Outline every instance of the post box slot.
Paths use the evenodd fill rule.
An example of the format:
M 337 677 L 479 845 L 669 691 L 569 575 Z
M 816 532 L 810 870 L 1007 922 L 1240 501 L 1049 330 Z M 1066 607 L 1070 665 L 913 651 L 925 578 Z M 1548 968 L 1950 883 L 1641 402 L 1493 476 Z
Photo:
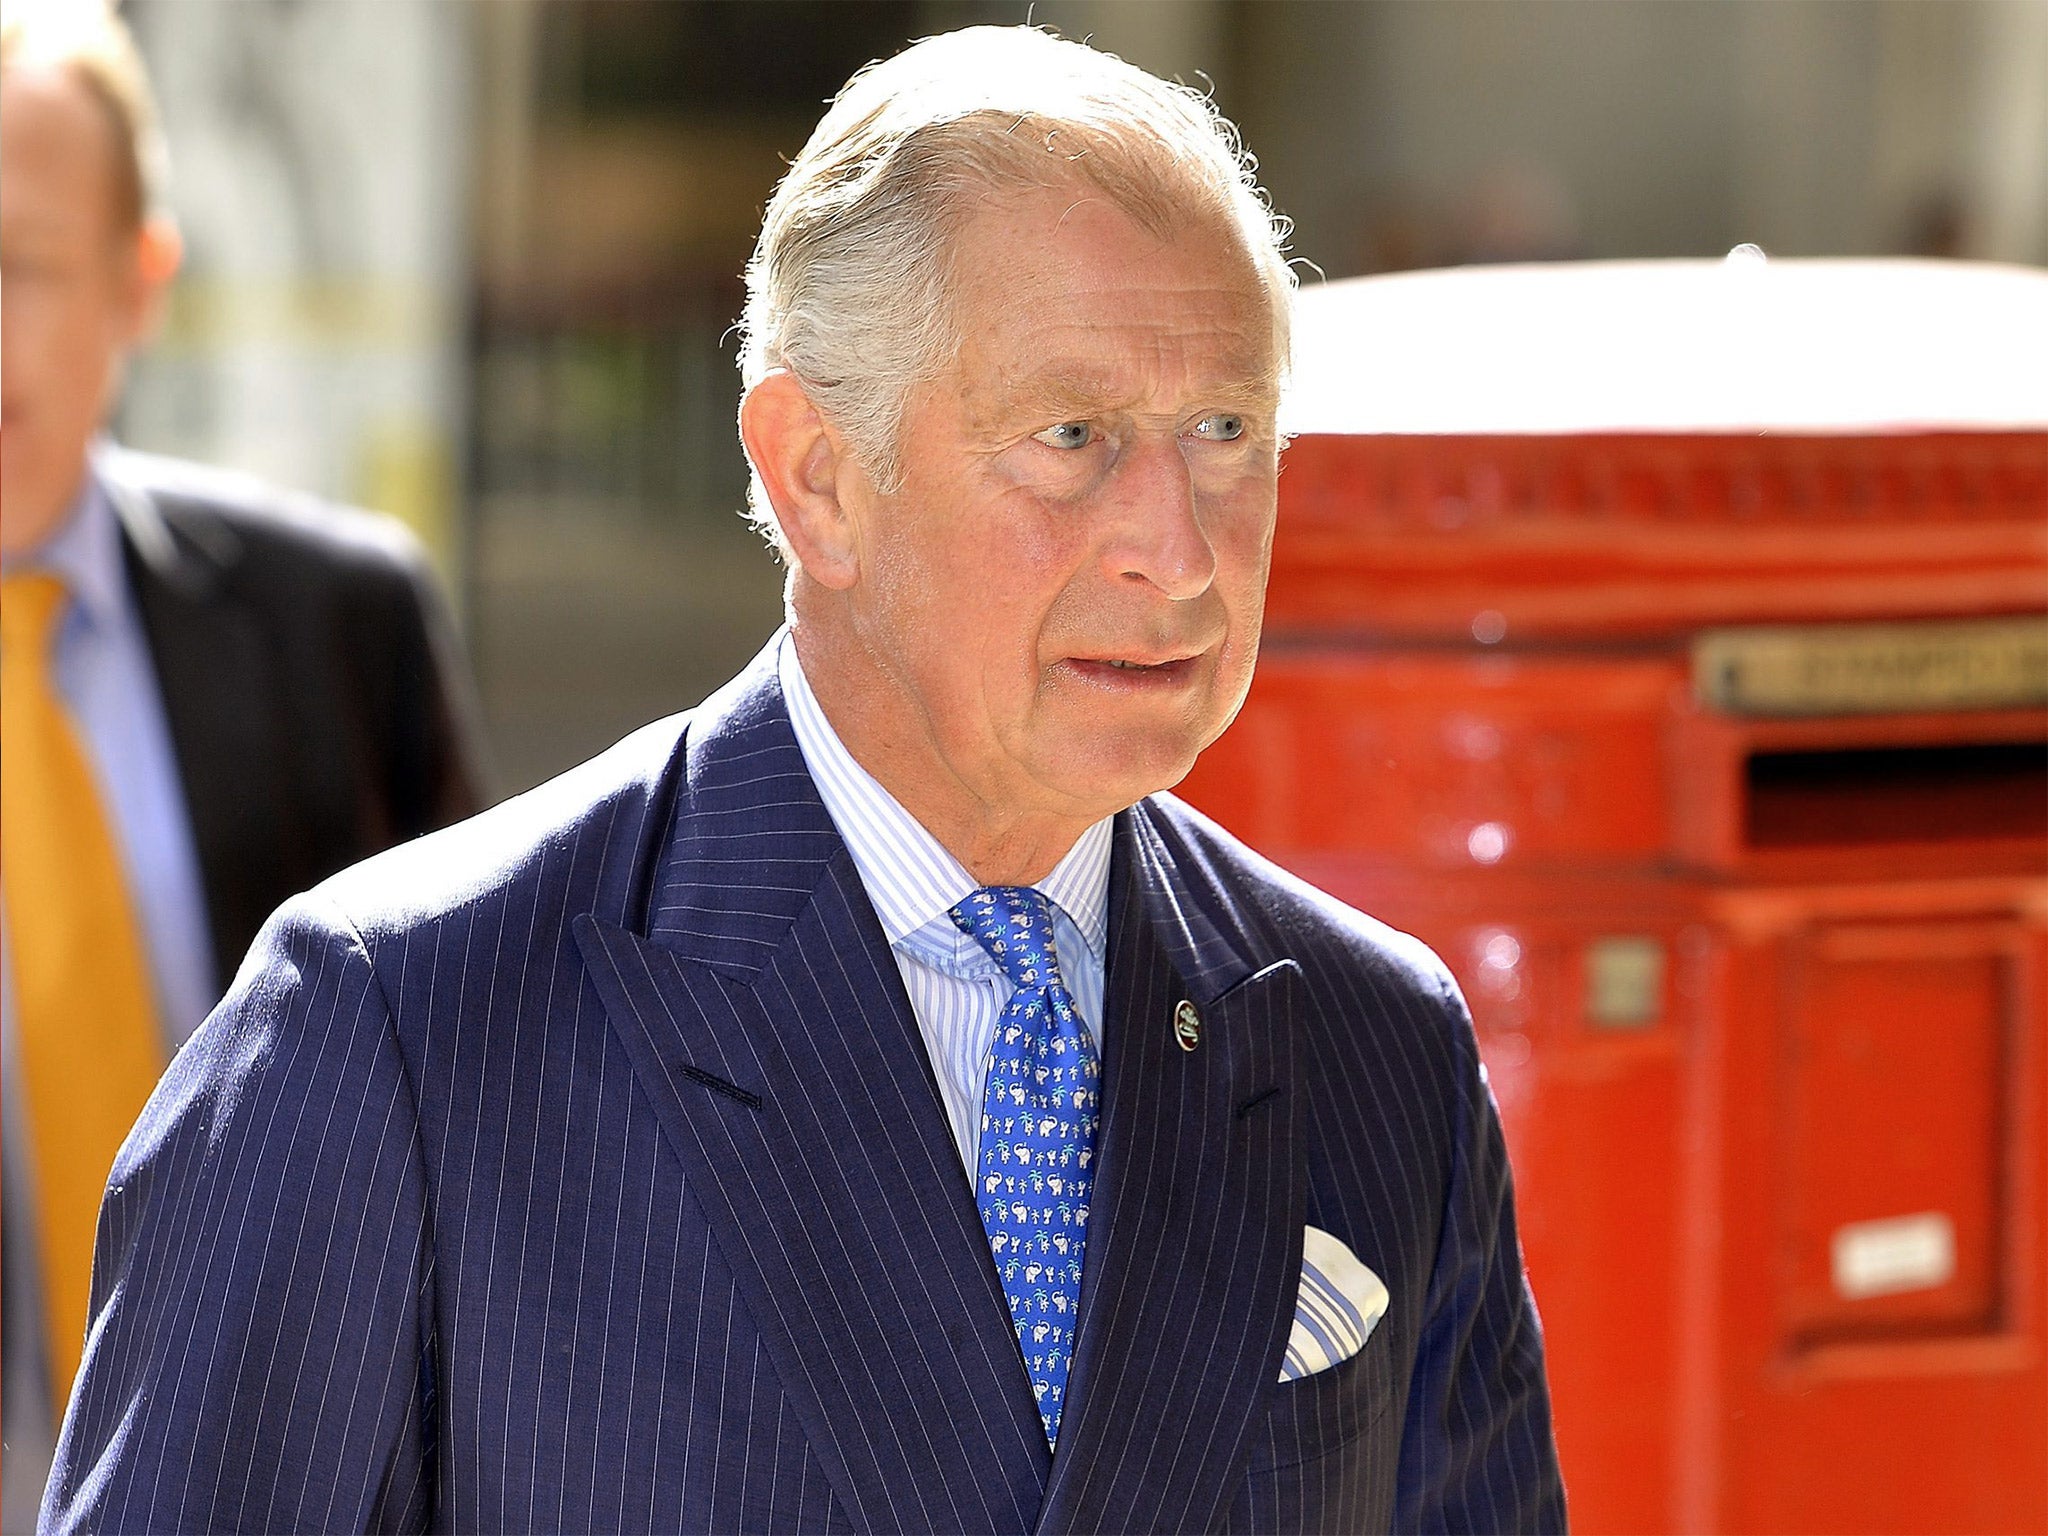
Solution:
M 1815 848 L 1873 844 L 2048 837 L 2048 741 L 2023 741 L 1754 752 L 1746 761 L 1746 845 L 1756 849 Z

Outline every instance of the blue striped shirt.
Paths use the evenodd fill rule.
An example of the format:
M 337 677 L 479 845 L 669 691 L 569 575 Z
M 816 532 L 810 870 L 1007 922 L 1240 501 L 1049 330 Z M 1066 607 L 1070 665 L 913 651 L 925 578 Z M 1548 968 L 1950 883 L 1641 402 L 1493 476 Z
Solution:
M 850 753 L 832 728 L 804 675 L 791 634 L 783 633 L 778 658 L 780 681 L 800 750 L 825 805 L 846 844 L 899 968 L 932 1064 L 954 1139 L 970 1177 L 978 1164 L 978 1136 L 986 1074 L 997 1019 L 1012 990 L 991 957 L 951 921 L 948 910 L 979 887 L 971 875 Z M 1052 902 L 1057 963 L 1081 1018 L 1102 1053 L 1102 1015 L 1112 821 L 1108 817 L 1090 826 L 1037 887 Z

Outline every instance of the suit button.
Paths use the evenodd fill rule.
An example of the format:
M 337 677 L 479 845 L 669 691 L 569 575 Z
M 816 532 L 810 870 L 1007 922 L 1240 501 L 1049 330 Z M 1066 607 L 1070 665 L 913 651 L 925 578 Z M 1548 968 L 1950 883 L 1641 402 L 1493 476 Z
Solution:
M 1199 1043 L 1201 1026 L 1199 1015 L 1192 1002 L 1184 999 L 1178 1003 L 1173 1016 L 1173 1030 L 1176 1041 L 1184 1051 L 1193 1052 Z

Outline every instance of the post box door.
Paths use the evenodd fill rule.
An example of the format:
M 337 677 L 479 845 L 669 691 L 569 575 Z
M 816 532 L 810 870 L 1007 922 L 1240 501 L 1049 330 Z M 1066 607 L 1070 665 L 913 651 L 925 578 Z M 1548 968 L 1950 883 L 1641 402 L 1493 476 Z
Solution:
M 2014 917 L 1818 921 L 1736 964 L 1727 1068 L 1725 1221 L 1720 1234 L 1722 1332 L 1713 1506 L 1694 1511 L 1725 1530 L 1904 1531 L 2036 1529 L 2048 1515 L 2048 1376 L 2042 1357 L 2042 933 Z

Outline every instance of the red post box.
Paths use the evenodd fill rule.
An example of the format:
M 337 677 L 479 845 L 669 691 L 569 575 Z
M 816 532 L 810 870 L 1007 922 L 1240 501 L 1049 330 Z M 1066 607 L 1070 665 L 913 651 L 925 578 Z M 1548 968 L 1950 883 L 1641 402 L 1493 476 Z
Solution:
M 1729 261 L 1474 269 L 1337 283 L 1302 297 L 1264 653 L 1246 710 L 1182 791 L 1261 849 L 1348 900 L 1425 938 L 1454 967 L 1471 1003 L 1516 1167 L 1527 1259 L 1547 1332 L 1559 1441 L 1576 1524 L 1584 1531 L 2016 1531 L 2048 1528 L 2048 1057 L 2048 273 L 1957 264 Z

